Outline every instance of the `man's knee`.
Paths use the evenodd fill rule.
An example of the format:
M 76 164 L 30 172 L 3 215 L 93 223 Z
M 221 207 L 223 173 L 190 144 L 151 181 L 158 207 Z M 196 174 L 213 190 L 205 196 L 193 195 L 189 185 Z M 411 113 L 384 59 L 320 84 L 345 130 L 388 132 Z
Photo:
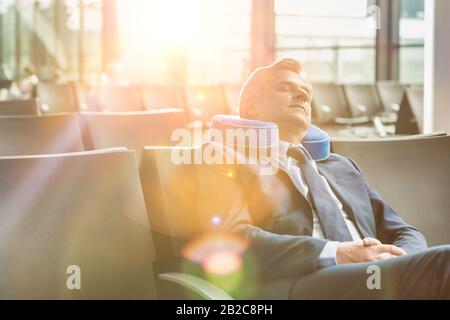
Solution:
M 441 245 L 443 246 L 438 246 L 428 249 L 428 256 L 431 260 L 432 264 L 437 270 L 441 275 L 449 277 L 450 275 L 450 268 L 447 267 L 450 265 L 450 245 Z
M 446 261 L 450 264 L 450 245 L 442 245 L 444 246 L 440 246 L 436 247 L 436 248 L 438 252 L 439 259 Z
M 447 299 L 450 283 L 450 254 L 450 245 L 443 245 L 430 248 L 411 256 L 405 256 L 407 262 L 398 271 L 400 272 L 399 277 L 407 281 L 399 281 L 402 284 L 401 297 L 408 299 Z
M 433 261 L 433 265 L 435 266 L 435 271 L 434 276 L 437 280 L 438 286 L 436 290 L 436 294 L 438 299 L 450 299 L 450 267 L 449 269 L 450 261 L 450 245 L 446 245 L 437 247 L 431 249 L 435 251 L 436 257 Z
M 450 259 L 450 245 L 442 245 L 440 246 L 432 247 L 427 250 L 430 252 L 431 256 L 432 255 L 436 257 L 436 259 L 442 260 L 446 260 Z

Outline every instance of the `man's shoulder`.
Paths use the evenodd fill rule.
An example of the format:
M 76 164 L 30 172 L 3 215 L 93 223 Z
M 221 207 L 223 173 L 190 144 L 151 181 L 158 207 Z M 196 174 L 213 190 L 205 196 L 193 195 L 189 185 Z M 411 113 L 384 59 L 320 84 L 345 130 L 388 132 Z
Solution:
M 330 153 L 328 158 L 325 160 L 320 162 L 326 164 L 328 163 L 337 162 L 354 166 L 354 161 L 349 158 L 350 157 L 343 156 L 339 154 L 334 153 Z
M 333 171 L 338 170 L 348 170 L 353 171 L 356 173 L 361 174 L 360 169 L 354 160 L 348 157 L 344 156 L 334 153 L 330 153 L 329 157 L 325 160 L 320 162 L 319 163 L 320 166 L 324 166 L 329 168 Z

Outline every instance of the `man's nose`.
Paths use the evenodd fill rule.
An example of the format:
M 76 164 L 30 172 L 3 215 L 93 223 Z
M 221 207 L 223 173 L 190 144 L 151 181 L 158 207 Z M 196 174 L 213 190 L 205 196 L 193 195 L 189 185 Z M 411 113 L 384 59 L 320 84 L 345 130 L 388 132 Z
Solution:
M 310 95 L 306 90 L 302 88 L 297 88 L 299 89 L 295 90 L 292 97 L 294 101 L 308 101 L 310 97 Z

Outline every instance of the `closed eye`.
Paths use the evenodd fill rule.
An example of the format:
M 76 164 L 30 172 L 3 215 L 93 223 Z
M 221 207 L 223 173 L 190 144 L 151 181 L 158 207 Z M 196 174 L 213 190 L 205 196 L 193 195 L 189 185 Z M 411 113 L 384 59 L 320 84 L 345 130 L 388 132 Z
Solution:
M 297 84 L 284 82 L 285 83 L 281 83 L 277 86 L 277 90 L 283 92 L 291 92 L 292 94 L 301 95 L 305 100 L 309 100 L 311 98 L 312 94 L 309 90 L 302 86 L 299 86 L 295 85 Z
M 283 91 L 293 91 L 293 88 L 290 86 L 286 84 L 283 84 L 278 86 L 278 90 Z

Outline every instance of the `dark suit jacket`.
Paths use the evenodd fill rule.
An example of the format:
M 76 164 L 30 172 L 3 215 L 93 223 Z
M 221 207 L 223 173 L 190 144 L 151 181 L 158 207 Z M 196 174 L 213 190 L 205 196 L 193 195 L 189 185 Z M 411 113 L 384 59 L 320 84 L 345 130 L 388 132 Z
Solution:
M 318 258 L 327 240 L 312 238 L 313 218 L 311 204 L 295 187 L 286 173 L 280 169 L 276 175 L 260 175 L 254 167 L 240 166 L 236 175 L 240 188 L 240 192 L 233 192 L 233 196 L 225 196 L 227 190 L 234 189 L 222 183 L 223 197 L 222 205 L 227 212 L 226 227 L 249 240 L 249 253 L 257 259 L 258 272 L 264 283 L 276 283 L 279 287 L 269 286 L 269 291 L 277 290 L 273 297 L 284 299 L 288 298 L 290 288 L 295 280 L 305 274 L 310 273 L 318 268 Z M 325 177 L 346 211 L 363 237 L 374 237 L 387 244 L 393 244 L 404 249 L 408 253 L 414 253 L 427 247 L 425 239 L 419 231 L 405 222 L 377 193 L 366 184 L 360 170 L 352 160 L 332 153 L 328 160 L 317 163 L 319 172 Z

